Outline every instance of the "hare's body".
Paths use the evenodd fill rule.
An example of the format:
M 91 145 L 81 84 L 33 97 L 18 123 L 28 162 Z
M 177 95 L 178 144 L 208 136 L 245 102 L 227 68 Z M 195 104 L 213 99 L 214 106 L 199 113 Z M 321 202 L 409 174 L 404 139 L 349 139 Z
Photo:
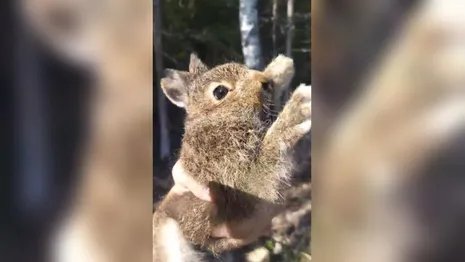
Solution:
M 234 224 L 250 217 L 260 209 L 267 209 L 282 202 L 281 194 L 286 186 L 294 166 L 291 155 L 294 146 L 310 130 L 310 87 L 300 86 L 273 125 L 271 106 L 273 88 L 282 88 L 289 83 L 293 76 L 293 64 L 291 59 L 281 56 L 277 58 L 262 72 L 251 70 L 242 65 L 232 63 L 219 66 L 209 70 L 196 57 L 192 55 L 190 72 L 168 71 L 167 77 L 162 80 L 164 91 L 173 103 L 186 107 L 185 133 L 179 160 L 185 170 L 198 181 L 210 187 L 214 203 L 202 201 L 191 194 L 167 197 L 156 212 L 154 221 L 165 215 L 177 221 L 185 237 L 191 242 L 208 248 L 214 252 L 219 252 L 236 245 L 227 240 L 218 240 L 210 238 L 212 228 L 219 224 Z M 257 225 L 257 230 L 263 229 L 261 225 Z

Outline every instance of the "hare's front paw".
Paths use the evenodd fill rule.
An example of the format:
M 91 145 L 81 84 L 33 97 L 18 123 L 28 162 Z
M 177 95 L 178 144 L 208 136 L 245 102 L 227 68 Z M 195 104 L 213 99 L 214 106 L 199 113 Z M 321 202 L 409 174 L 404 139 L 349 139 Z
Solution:
M 288 114 L 288 119 L 290 127 L 295 126 L 297 132 L 304 134 L 310 131 L 311 127 L 311 86 L 307 85 L 301 84 L 295 91 L 292 95 L 289 101 L 286 105 L 283 111 L 284 114 Z M 289 112 L 285 112 L 287 106 Z
M 307 85 L 301 84 L 294 92 L 291 97 L 285 106 L 279 117 L 279 125 L 282 125 L 283 131 L 291 132 L 295 132 L 304 134 L 310 131 L 311 125 L 311 86 Z
M 294 144 L 310 131 L 311 127 L 311 86 L 307 85 L 301 84 L 294 92 L 276 121 L 271 128 L 268 135 L 274 138 L 282 141 L 290 147 L 294 146 Z

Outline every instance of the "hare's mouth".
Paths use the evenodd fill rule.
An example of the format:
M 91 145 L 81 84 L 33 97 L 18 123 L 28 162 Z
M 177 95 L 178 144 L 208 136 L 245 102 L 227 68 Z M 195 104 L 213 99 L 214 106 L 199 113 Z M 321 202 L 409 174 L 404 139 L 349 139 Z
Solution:
M 263 103 L 261 112 L 260 113 L 260 120 L 268 127 L 272 125 L 276 120 L 279 112 L 277 111 L 279 110 L 275 105 L 275 104 L 270 101 L 268 103 L 268 101 L 264 103 Z
M 260 119 L 265 125 L 266 126 L 271 126 L 277 118 L 277 117 L 279 113 L 279 107 L 276 106 L 275 101 L 275 97 L 274 99 L 272 88 L 266 87 L 268 88 L 263 88 L 261 93 L 260 96 L 260 101 L 262 106 L 260 114 Z

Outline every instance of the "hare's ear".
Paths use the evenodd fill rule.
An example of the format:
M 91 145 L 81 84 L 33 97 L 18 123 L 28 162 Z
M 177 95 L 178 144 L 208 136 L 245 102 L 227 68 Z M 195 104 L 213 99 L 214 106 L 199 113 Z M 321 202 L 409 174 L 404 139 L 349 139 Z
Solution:
M 290 58 L 283 55 L 279 55 L 266 67 L 263 73 L 267 78 L 271 79 L 274 83 L 274 88 L 279 92 L 283 91 L 290 83 L 295 74 L 294 65 L 293 59 Z
M 195 53 L 192 53 L 190 56 L 189 72 L 192 74 L 201 74 L 209 70 L 208 69 L 208 68 L 200 59 Z
M 187 105 L 188 97 L 188 85 L 189 73 L 181 71 L 169 69 L 165 69 L 165 77 L 161 79 L 161 87 L 164 93 L 171 102 L 177 106 L 183 108 Z

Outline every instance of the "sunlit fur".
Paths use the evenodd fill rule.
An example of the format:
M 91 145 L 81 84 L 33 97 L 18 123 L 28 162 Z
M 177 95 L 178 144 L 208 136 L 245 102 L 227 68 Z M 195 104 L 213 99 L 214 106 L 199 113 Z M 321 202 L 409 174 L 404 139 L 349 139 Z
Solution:
M 187 240 L 215 252 L 220 252 L 235 246 L 234 242 L 209 238 L 212 227 L 223 222 L 233 224 L 250 217 L 257 211 L 282 203 L 282 193 L 287 185 L 294 167 L 293 159 L 291 154 L 296 143 L 310 131 L 310 87 L 302 85 L 298 88 L 272 125 L 271 121 L 276 114 L 271 108 L 271 94 L 276 87 L 281 90 L 288 85 L 294 73 L 292 60 L 280 55 L 262 72 L 251 70 L 243 65 L 232 63 L 221 65 L 209 70 L 194 54 L 191 58 L 190 72 L 170 70 L 162 81 L 163 90 L 170 100 L 186 109 L 185 131 L 180 156 L 180 161 L 187 172 L 200 182 L 209 186 L 213 193 L 214 203 L 203 202 L 191 194 L 187 194 L 181 197 L 173 196 L 164 200 L 154 216 L 154 230 L 159 225 L 161 216 L 168 216 L 177 220 L 182 231 Z M 231 89 L 224 99 L 218 101 L 210 94 L 219 83 Z M 271 88 L 267 89 L 264 83 L 268 83 Z

